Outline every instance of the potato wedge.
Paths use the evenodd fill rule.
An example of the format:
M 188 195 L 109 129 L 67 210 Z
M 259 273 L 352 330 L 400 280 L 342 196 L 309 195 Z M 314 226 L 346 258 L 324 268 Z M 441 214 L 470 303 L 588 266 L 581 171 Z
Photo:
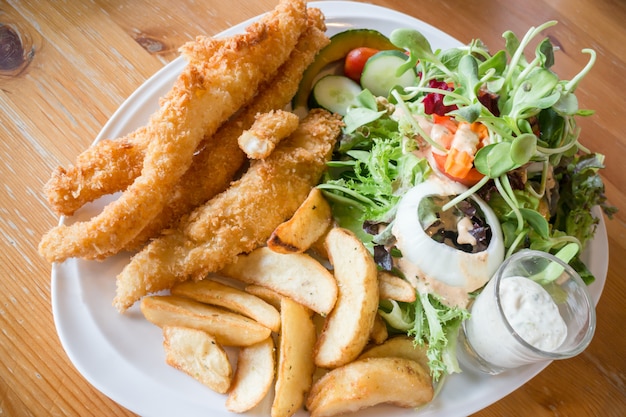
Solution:
M 333 222 L 324 232 L 323 235 L 310 246 L 308 252 L 306 252 L 310 254 L 317 259 L 327 262 L 328 260 L 328 254 L 325 245 L 326 236 L 330 230 L 336 226 Z
M 403 358 L 369 358 L 355 361 L 341 367 L 331 370 L 314 384 L 307 399 L 306 406 L 310 413 L 311 417 L 328 417 L 351 412 L 376 405 L 385 403 L 408 408 L 418 407 L 432 400 L 433 396 L 433 389 L 428 375 L 418 362 Z
M 270 336 L 271 330 L 253 320 L 238 314 L 189 299 L 177 296 L 164 295 L 162 296 L 148 296 L 143 298 L 141 302 L 141 310 L 146 319 L 159 327 L 172 326 L 186 327 L 205 331 L 213 336 L 219 344 L 226 346 L 248 346 L 259 342 Z
M 249 293 L 258 297 L 274 307 L 278 311 L 280 311 L 280 306 L 283 296 L 278 293 L 270 288 L 259 285 L 253 284 L 245 286 L 244 290 Z
M 379 285 L 380 299 L 387 300 L 394 300 L 404 302 L 415 302 L 417 297 L 416 289 L 407 281 L 388 272 L 383 271 L 379 271 L 378 275 Z
M 265 286 L 281 294 L 290 298 L 322 315 L 328 314 L 334 306 L 337 298 L 337 285 L 334 277 L 324 266 L 307 254 L 279 254 L 266 247 L 261 247 L 246 255 L 240 255 L 235 262 L 227 266 L 221 271 L 222 275 L 250 284 L 255 284 Z
M 384 343 L 372 347 L 364 351 L 359 357 L 359 359 L 374 357 L 397 357 L 414 360 L 422 365 L 425 370 L 429 373 L 428 359 L 426 354 L 427 346 L 425 345 L 421 346 L 414 343 L 414 339 L 408 336 L 401 335 L 403 336 L 397 336 L 387 339 Z
M 370 331 L 370 340 L 376 344 L 380 344 L 386 341 L 389 335 L 387 327 L 385 322 L 383 318 L 378 314 L 376 314 L 372 328 Z
M 269 391 L 274 380 L 275 372 L 275 349 L 273 338 L 269 337 L 263 341 L 251 346 L 243 347 L 239 350 L 237 362 L 237 366 L 225 404 L 226 407 L 229 411 L 237 413 L 243 413 L 251 409 L 261 402 Z
M 326 320 L 324 327 L 317 342 L 315 352 L 315 364 L 320 367 L 327 368 L 334 368 L 345 364 L 356 358 L 367 343 L 377 312 L 379 300 L 379 290 L 377 278 L 377 268 L 373 258 L 363 244 L 352 232 L 342 228 L 334 228 L 327 235 L 326 244 L 330 260 L 333 265 L 335 277 L 339 290 L 336 306 Z
M 320 190 L 313 187 L 308 196 L 290 219 L 277 227 L 267 241 L 267 246 L 272 250 L 279 253 L 301 253 L 307 250 L 323 235 L 330 225 L 332 220 L 332 215 L 330 206 Z
M 304 405 L 305 397 L 312 385 L 312 378 L 315 368 L 312 359 L 316 336 L 315 327 L 312 318 L 312 313 L 308 308 L 286 297 L 281 301 L 281 329 L 279 346 L 277 374 L 275 386 L 275 395 L 271 410 L 271 417 L 290 417 Z
M 171 294 L 190 298 L 200 302 L 222 307 L 253 319 L 277 333 L 280 327 L 280 316 L 278 310 L 260 298 L 244 291 L 216 281 L 208 279 L 200 281 L 188 281 L 178 284 L 171 289 Z
M 175 326 L 163 326 L 164 339 L 163 344 L 166 356 L 166 363 L 171 366 L 187 374 L 218 393 L 226 393 L 230 387 L 233 373 L 230 361 L 225 351 L 210 334 L 200 330 Z

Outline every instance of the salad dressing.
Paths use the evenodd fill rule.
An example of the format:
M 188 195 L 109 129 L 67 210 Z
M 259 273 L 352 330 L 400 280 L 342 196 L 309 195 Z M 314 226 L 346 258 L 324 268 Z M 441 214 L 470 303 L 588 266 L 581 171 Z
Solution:
M 455 133 L 451 144 L 451 148 L 454 148 L 461 152 L 465 152 L 471 155 L 475 155 L 479 142 L 479 138 L 477 134 L 472 131 L 468 123 L 460 123 Z
M 414 264 L 405 259 L 400 258 L 397 262 L 397 266 L 404 274 L 408 282 L 415 288 L 422 293 L 436 294 L 440 299 L 442 303 L 450 307 L 460 307 L 465 308 L 469 302 L 469 295 L 466 289 L 461 287 L 454 287 L 446 284 L 424 273 Z
M 543 351 L 551 351 L 560 346 L 567 334 L 567 327 L 559 313 L 558 308 L 547 291 L 534 281 L 521 277 L 511 277 L 501 282 L 500 289 L 500 298 L 503 311 L 511 326 L 526 342 Z
M 459 220 L 456 226 L 458 234 L 457 241 L 460 244 L 467 244 L 475 246 L 477 242 L 475 237 L 469 232 L 473 229 L 473 225 L 469 217 L 466 216 Z
M 583 50 L 591 55 L 589 64 L 570 80 L 561 80 L 551 69 L 554 60 L 552 43 L 547 38 L 539 44 L 531 58 L 524 51 L 531 41 L 557 22 L 551 21 L 530 30 L 520 39 L 511 30 L 503 33 L 506 48 L 491 54 L 478 39 L 467 48 L 433 49 L 424 35 L 412 29 L 395 29 L 388 38 L 395 46 L 408 52 L 409 58 L 395 71 L 412 69 L 420 74 L 415 85 L 394 89 L 383 97 L 376 97 L 367 86 L 359 94 L 358 104 L 342 118 L 345 125 L 339 146 L 319 187 L 333 203 L 333 213 L 339 224 L 361 234 L 365 242 L 386 249 L 385 268 L 391 260 L 420 292 L 417 302 L 393 306 L 388 323 L 397 330 L 420 328 L 414 339 L 428 344 L 431 371 L 435 380 L 443 373 L 459 372 L 448 340 L 453 341 L 460 321 L 467 318 L 467 311 L 443 305 L 467 305 L 468 293 L 481 290 L 499 267 L 505 256 L 532 245 L 550 253 L 567 236 L 579 242 L 579 251 L 592 235 L 597 221 L 589 209 L 598 204 L 610 215 L 611 209 L 605 204 L 604 187 L 597 170 L 603 167 L 604 157 L 579 146 L 576 117 L 591 112 L 579 108 L 574 92 L 579 82 L 595 63 L 595 51 Z M 453 240 L 458 235 L 457 246 L 441 244 L 426 233 L 418 217 L 420 200 L 432 196 L 453 196 L 447 204 L 452 208 L 471 197 L 485 217 L 486 223 L 476 221 L 463 204 L 461 211 L 472 218 L 472 226 L 465 219 L 443 230 L 443 240 Z M 430 331 L 430 325 L 414 326 L 410 319 L 417 310 L 424 313 L 436 331 Z M 373 235 L 363 229 L 366 224 L 386 224 L 391 230 Z M 520 174 L 527 166 L 538 167 L 531 177 Z M 594 278 L 581 266 L 587 283 Z M 475 253 L 464 251 L 469 245 Z M 383 74 L 395 74 L 386 68 Z
M 550 295 L 541 285 L 527 278 L 516 276 L 501 280 L 499 289 L 500 303 L 504 315 L 515 333 L 527 343 L 537 349 L 547 352 L 556 350 L 563 342 L 567 335 L 567 327 Z M 524 350 L 516 340 L 513 334 L 506 326 L 497 311 L 496 297 L 478 297 L 472 308 L 472 319 L 466 322 L 467 339 L 472 340 L 472 346 L 478 355 L 488 362 L 503 368 L 511 368 L 526 364 Z M 492 286 L 488 286 L 484 291 L 492 291 Z
M 502 233 L 493 211 L 482 200 L 474 199 L 485 217 L 486 222 L 492 229 L 491 239 L 486 249 L 478 252 L 466 252 L 444 242 L 436 241 L 430 236 L 419 218 L 418 210 L 421 202 L 432 197 L 445 197 L 461 193 L 466 189 L 461 185 L 433 175 L 427 180 L 408 191 L 400 201 L 391 233 L 396 239 L 396 246 L 402 254 L 400 268 L 405 275 L 417 276 L 429 282 L 428 293 L 440 293 L 432 288 L 437 288 L 446 293 L 445 298 L 453 305 L 465 305 L 467 294 L 484 286 L 502 261 L 504 256 L 504 247 Z M 458 219 L 454 216 L 449 216 L 455 219 L 443 219 L 441 223 L 447 223 L 456 228 Z M 445 217 L 452 213 L 443 212 Z

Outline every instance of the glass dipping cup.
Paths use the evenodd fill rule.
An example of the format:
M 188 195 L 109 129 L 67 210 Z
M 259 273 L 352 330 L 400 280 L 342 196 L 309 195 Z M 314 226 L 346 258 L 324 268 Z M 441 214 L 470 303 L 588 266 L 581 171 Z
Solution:
M 472 369 L 495 375 L 506 370 L 529 364 L 573 357 L 582 352 L 589 344 L 593 336 L 596 324 L 595 307 L 585 284 L 580 277 L 570 266 L 554 256 L 544 252 L 532 250 L 522 250 L 504 261 L 490 281 L 469 307 L 471 315 L 463 324 L 459 336 L 457 354 L 461 367 Z M 559 312 L 567 327 L 567 336 L 560 346 L 550 351 L 543 351 L 524 340 L 514 329 L 504 313 L 500 295 L 501 282 L 512 277 L 522 277 L 535 280 L 543 275 L 558 276 L 555 280 L 542 286 L 551 296 L 557 305 Z

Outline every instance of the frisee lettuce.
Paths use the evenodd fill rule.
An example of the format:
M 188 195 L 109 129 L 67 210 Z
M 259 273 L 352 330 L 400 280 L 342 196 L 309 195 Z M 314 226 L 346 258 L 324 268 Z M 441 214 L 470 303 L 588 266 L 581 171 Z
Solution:
M 594 50 L 582 50 L 591 57 L 588 63 L 571 81 L 561 80 L 551 70 L 554 60 L 554 49 L 548 37 L 541 40 L 530 58 L 524 55 L 532 40 L 557 22 L 551 21 L 530 30 L 520 40 L 510 31 L 504 32 L 505 48 L 492 54 L 480 40 L 472 41 L 468 46 L 433 51 L 424 35 L 410 29 L 399 29 L 391 33 L 391 41 L 409 51 L 409 59 L 398 71 L 415 70 L 420 74 L 417 86 L 393 89 L 383 101 L 365 90 L 357 97 L 357 104 L 343 119 L 345 126 L 336 152 L 320 185 L 332 206 L 334 216 L 339 225 L 353 231 L 373 253 L 383 245 L 392 246 L 388 254 L 396 258 L 402 255 L 393 252 L 393 237 L 389 238 L 397 204 L 407 190 L 425 180 L 432 172 L 426 159 L 416 156 L 417 136 L 425 145 L 446 151 L 420 127 L 415 115 L 428 118 L 424 103 L 426 98 L 434 94 L 440 97 L 439 107 L 459 121 L 478 122 L 487 127 L 490 140 L 475 154 L 474 167 L 486 176 L 478 183 L 448 203 L 449 207 L 477 192 L 495 211 L 501 224 L 508 256 L 526 247 L 564 256 L 589 284 L 594 278 L 580 258 L 583 246 L 593 235 L 598 221 L 590 210 L 598 204 L 609 217 L 616 211 L 606 203 L 603 184 L 598 172 L 603 166 L 603 156 L 592 153 L 581 145 L 575 116 L 590 116 L 594 111 L 579 109 L 574 90 L 595 62 Z M 391 330 L 413 336 L 416 344 L 426 345 L 431 373 L 435 381 L 443 375 L 460 371 L 456 358 L 456 339 L 459 327 L 469 314 L 465 308 L 446 306 L 437 295 L 418 291 L 417 301 L 410 303 L 382 300 L 379 311 Z M 377 235 L 372 225 L 382 225 L 383 231 Z
M 444 375 L 461 371 L 456 356 L 456 350 L 458 331 L 463 321 L 469 317 L 469 311 L 463 308 L 446 306 L 436 295 L 418 291 L 418 300 L 413 303 L 405 303 L 392 300 L 386 300 L 381 302 L 379 313 L 393 329 L 401 331 L 414 338 L 415 344 L 426 347 L 426 352 L 432 377 L 436 382 Z
M 428 177 L 431 171 L 429 164 L 426 160 L 417 156 L 412 151 L 416 148 L 399 132 L 397 123 L 386 114 L 348 134 L 343 134 L 336 157 L 328 163 L 329 168 L 318 187 L 324 192 L 334 206 L 349 205 L 354 211 L 347 210 L 344 217 L 340 211 L 335 210 L 335 216 L 341 226 L 353 229 L 360 226 L 354 223 L 354 217 L 359 218 L 361 225 L 364 221 L 389 223 L 393 218 L 396 205 L 408 190 Z
M 559 197 L 553 223 L 555 228 L 562 231 L 566 234 L 577 238 L 583 246 L 593 237 L 599 220 L 592 215 L 592 207 L 598 204 L 609 218 L 616 212 L 616 208 L 607 204 L 604 184 L 597 172 L 604 167 L 604 157 L 599 154 L 586 154 L 578 155 L 565 159 L 555 173 L 559 186 Z

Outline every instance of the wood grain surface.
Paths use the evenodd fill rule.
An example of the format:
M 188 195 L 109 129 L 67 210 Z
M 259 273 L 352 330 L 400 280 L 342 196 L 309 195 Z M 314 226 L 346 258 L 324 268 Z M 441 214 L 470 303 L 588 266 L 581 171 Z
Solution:
M 56 165 L 66 166 L 89 145 L 120 104 L 151 75 L 178 56 L 177 47 L 198 35 L 212 35 L 273 8 L 276 0 L 175 0 L 86 0 L 50 1 L 28 0 L 0 0 L 0 177 L 3 181 L 0 196 L 0 416 L 127 416 L 134 415 L 93 388 L 72 365 L 58 340 L 51 310 L 50 265 L 38 255 L 37 246 L 42 234 L 59 221 L 46 203 L 42 189 Z M 377 0 L 369 2 L 401 11 L 434 25 L 465 43 L 476 37 L 497 48 L 502 45 L 501 33 L 509 29 L 519 34 L 551 18 L 561 22 L 546 33 L 560 49 L 554 69 L 563 78 L 573 77 L 588 61 L 581 48 L 594 48 L 598 54 L 597 64 L 576 90 L 582 107 L 597 110 L 594 116 L 580 120 L 582 144 L 606 155 L 606 168 L 603 172 L 609 202 L 620 210 L 613 220 L 607 221 L 610 251 L 608 277 L 597 311 L 598 320 L 596 336 L 588 349 L 576 358 L 551 364 L 547 369 L 518 390 L 480 412 L 475 416 L 626 416 L 626 173 L 626 140 L 623 110 L 626 87 L 626 2 L 619 0 L 526 0 L 449 0 Z

